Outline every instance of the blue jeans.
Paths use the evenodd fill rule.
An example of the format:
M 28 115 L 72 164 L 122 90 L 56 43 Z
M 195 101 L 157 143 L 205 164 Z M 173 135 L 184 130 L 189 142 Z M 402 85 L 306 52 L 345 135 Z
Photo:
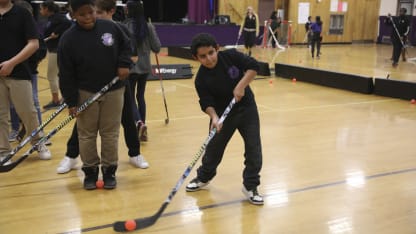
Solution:
M 39 123 L 42 123 L 40 107 L 38 96 L 38 92 L 37 81 L 38 79 L 37 74 L 32 74 L 32 86 L 33 100 L 37 113 Z M 20 127 L 20 119 L 16 112 L 16 111 L 13 104 L 11 104 L 10 111 L 11 120 L 11 124 L 12 130 L 19 131 Z
M 197 176 L 200 181 L 207 182 L 211 180 L 216 174 L 216 170 L 222 159 L 226 146 L 236 130 L 238 130 L 244 141 L 245 149 L 244 155 L 245 159 L 244 163 L 245 167 L 243 171 L 243 184 L 247 190 L 251 190 L 257 187 L 260 183 L 260 176 L 259 174 L 262 167 L 262 151 L 260 135 L 260 126 L 257 105 L 253 104 L 249 106 L 236 106 L 231 112 L 223 124 L 221 131 L 215 135 L 207 146 L 206 151 L 202 159 L 202 165 L 197 170 Z

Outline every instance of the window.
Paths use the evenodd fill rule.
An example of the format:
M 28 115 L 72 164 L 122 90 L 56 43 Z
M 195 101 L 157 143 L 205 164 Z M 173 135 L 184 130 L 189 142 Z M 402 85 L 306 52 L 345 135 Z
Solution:
M 341 35 L 343 34 L 344 24 L 344 15 L 330 15 L 330 19 L 329 32 L 330 35 Z

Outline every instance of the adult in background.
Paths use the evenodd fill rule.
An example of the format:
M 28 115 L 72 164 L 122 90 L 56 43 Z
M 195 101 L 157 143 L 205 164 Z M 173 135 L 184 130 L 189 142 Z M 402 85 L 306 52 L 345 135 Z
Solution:
M 392 31 L 391 38 L 393 46 L 393 53 L 392 58 L 393 62 L 391 66 L 396 67 L 398 66 L 398 62 L 401 54 L 405 48 L 403 47 L 406 39 L 410 30 L 410 24 L 409 20 L 406 16 L 406 12 L 407 12 L 406 8 L 401 8 L 400 11 L 400 15 L 397 17 L 392 17 L 390 13 L 389 12 L 388 17 L 385 22 L 388 26 L 389 25 L 393 26 Z
M 246 51 L 246 52 L 250 57 L 252 52 L 252 47 L 254 46 L 256 38 L 259 34 L 259 20 L 257 14 L 254 12 L 253 7 L 249 6 L 247 9 L 246 15 L 241 24 L 239 32 L 239 37 L 242 35 L 244 39 L 244 44 Z
M 316 21 L 312 23 L 310 27 L 312 32 L 312 49 L 311 47 L 312 58 L 314 58 L 315 56 L 314 51 L 315 53 L 315 45 L 317 49 L 316 58 L 317 56 L 318 60 L 320 58 L 320 54 L 322 37 L 322 22 L 320 16 L 316 16 L 315 20 Z

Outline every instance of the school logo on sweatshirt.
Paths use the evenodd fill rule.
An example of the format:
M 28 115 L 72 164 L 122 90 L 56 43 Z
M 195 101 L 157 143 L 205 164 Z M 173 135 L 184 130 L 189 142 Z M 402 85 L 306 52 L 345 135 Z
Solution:
M 102 39 L 102 43 L 106 46 L 112 46 L 114 43 L 114 39 L 112 35 L 113 34 L 108 33 L 104 33 L 101 38 Z
M 231 79 L 237 79 L 239 77 L 240 73 L 239 69 L 235 66 L 232 66 L 228 68 L 228 74 Z

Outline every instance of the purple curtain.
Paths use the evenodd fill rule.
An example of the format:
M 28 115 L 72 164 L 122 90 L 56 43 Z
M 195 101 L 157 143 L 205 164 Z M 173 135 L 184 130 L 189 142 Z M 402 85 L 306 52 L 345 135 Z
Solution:
M 213 18 L 210 14 L 210 0 L 188 0 L 188 17 L 191 22 L 199 23 L 204 23 L 204 20 L 209 21 Z

